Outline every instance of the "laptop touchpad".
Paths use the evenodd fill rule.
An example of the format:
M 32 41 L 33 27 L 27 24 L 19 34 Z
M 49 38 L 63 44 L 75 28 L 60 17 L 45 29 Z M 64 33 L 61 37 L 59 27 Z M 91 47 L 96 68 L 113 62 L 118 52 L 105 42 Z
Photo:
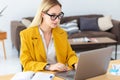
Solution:
M 54 75 L 57 77 L 64 78 L 62 79 L 69 80 L 74 80 L 75 72 L 75 70 L 71 70 L 69 71 L 62 72 L 58 72 Z

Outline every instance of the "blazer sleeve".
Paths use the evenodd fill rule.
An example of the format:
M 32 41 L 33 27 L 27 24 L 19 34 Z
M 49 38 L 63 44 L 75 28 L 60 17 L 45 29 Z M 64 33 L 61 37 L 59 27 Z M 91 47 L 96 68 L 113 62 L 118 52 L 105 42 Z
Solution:
M 78 58 L 75 52 L 75 51 L 72 50 L 71 45 L 70 46 L 68 39 L 67 41 L 68 53 L 68 59 L 67 57 L 68 61 L 67 60 L 69 67 L 73 68 L 73 66 L 72 65 L 78 62 Z
M 38 71 L 43 70 L 45 66 L 47 63 L 45 62 L 36 61 L 34 58 L 34 51 L 31 46 L 32 46 L 30 43 L 30 37 L 29 39 L 30 33 L 28 37 L 28 34 L 25 34 L 29 32 L 25 32 L 21 31 L 20 33 L 21 43 L 20 56 L 20 61 L 23 67 L 24 71 L 36 71 L 34 72 Z

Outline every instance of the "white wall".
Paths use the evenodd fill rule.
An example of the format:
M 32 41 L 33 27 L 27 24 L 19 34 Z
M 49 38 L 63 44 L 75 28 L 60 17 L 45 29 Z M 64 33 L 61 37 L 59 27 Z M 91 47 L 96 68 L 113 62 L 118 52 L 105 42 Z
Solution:
M 120 0 L 58 0 L 62 3 L 63 7 L 63 11 L 65 14 L 65 16 L 73 15 L 77 15 L 92 14 L 97 14 L 112 15 L 112 18 L 115 19 L 120 20 L 120 10 L 119 8 Z M 3 16 L 1 17 L 0 18 L 0 30 L 2 30 L 7 31 L 8 35 L 8 39 L 6 40 L 10 40 L 10 24 L 11 20 L 21 20 L 21 18 L 30 16 L 34 16 L 41 0 L 0 0 L 0 11 L 4 6 L 8 5 L 7 9 L 3 12 Z
M 78 15 L 82 14 L 80 15 L 89 14 L 100 14 L 109 15 L 113 15 L 111 16 L 115 19 L 119 19 L 120 21 L 120 10 L 119 6 L 120 4 L 120 0 L 60 0 L 63 5 L 63 11 L 64 11 L 66 15 Z
M 10 35 L 11 37 L 10 32 L 10 22 L 13 20 L 21 20 L 21 18 L 30 16 L 34 16 L 38 7 L 38 6 L 40 2 L 40 0 L 0 0 L 0 10 L 7 5 L 8 5 L 8 6 L 4 12 L 1 14 L 4 16 L 0 16 L 0 30 L 6 31 L 7 33 L 7 41 L 11 42 L 10 41 L 11 39 Z

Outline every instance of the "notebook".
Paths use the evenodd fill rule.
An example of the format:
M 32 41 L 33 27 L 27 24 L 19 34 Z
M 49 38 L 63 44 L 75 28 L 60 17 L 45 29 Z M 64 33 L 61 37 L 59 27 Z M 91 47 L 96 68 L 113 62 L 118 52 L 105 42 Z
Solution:
M 105 74 L 107 71 L 108 66 L 111 58 L 111 56 L 113 49 L 112 47 L 108 47 L 104 48 L 93 50 L 82 52 L 80 54 L 78 64 L 76 72 L 75 70 L 64 72 L 57 72 L 55 75 L 58 77 L 60 77 L 66 80 L 83 80 L 94 77 L 100 75 Z
M 15 74 L 15 76 L 13 76 L 11 80 L 53 80 L 54 76 L 55 75 L 51 73 L 41 72 L 35 72 L 31 71 L 27 71 L 25 72 L 20 72 Z

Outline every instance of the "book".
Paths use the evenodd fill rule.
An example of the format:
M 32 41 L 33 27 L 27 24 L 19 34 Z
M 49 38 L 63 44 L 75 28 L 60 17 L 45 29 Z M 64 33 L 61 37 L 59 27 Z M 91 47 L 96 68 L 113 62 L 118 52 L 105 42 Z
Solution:
M 31 80 L 53 80 L 54 76 L 54 74 L 41 72 L 37 72 L 32 78 Z
M 53 80 L 54 76 L 54 74 L 50 73 L 40 72 L 36 72 L 36 73 L 31 71 L 28 71 L 24 72 L 20 72 L 15 74 L 11 80 Z
M 83 38 L 76 38 L 72 39 L 74 43 L 75 42 L 91 42 L 91 40 L 90 39 L 86 37 L 81 37 Z

